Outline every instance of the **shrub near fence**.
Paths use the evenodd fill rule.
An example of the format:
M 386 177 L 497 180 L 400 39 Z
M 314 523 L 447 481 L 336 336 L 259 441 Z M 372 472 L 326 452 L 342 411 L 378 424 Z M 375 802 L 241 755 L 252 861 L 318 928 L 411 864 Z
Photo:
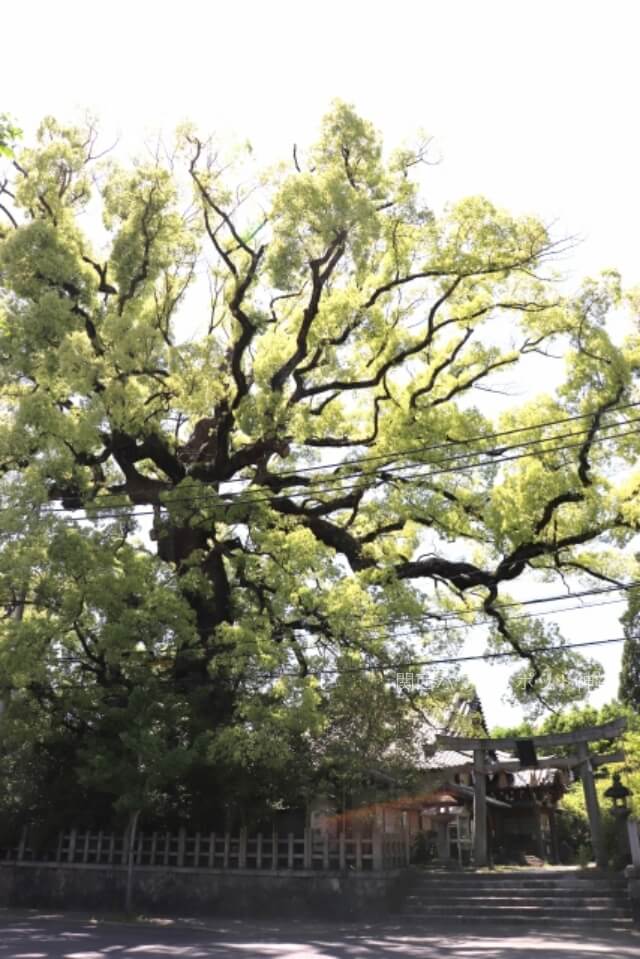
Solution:
M 335 838 L 306 829 L 302 836 L 293 833 L 281 834 L 277 832 L 250 835 L 242 829 L 239 834 L 191 833 L 183 829 L 176 833 L 137 831 L 134 852 L 134 866 L 180 869 L 331 870 L 377 871 L 399 868 L 409 863 L 409 846 L 407 834 L 374 833 L 370 837 L 342 835 Z M 16 846 L 0 850 L 1 862 L 89 866 L 125 866 L 128 861 L 127 833 L 80 830 L 71 829 L 60 833 L 53 842 L 36 849 L 31 843 L 27 829 Z

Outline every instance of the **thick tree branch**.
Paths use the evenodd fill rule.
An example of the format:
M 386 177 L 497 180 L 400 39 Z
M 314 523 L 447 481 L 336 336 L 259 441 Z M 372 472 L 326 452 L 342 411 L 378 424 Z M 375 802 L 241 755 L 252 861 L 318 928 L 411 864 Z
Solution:
M 371 377 L 358 381 L 353 381 L 337 379 L 328 383 L 299 387 L 292 398 L 293 402 L 302 397 L 312 396 L 322 392 L 334 391 L 367 389 L 378 385 L 389 371 L 411 357 L 425 350 L 432 343 L 434 335 L 444 326 L 452 322 L 457 322 L 457 318 L 453 320 L 447 320 L 436 326 L 435 319 L 439 309 L 453 294 L 461 281 L 461 277 L 456 277 L 454 281 L 432 305 L 429 312 L 427 322 L 427 330 L 424 336 L 415 343 L 399 351 L 386 360 Z
M 318 313 L 323 291 L 337 265 L 344 254 L 346 235 L 344 231 L 337 235 L 322 257 L 310 261 L 312 282 L 310 299 L 304 311 L 302 321 L 299 328 L 296 340 L 296 349 L 291 355 L 273 375 L 270 382 L 271 388 L 276 391 L 281 390 L 287 379 L 302 360 L 306 358 L 308 350 L 307 343 L 309 332 Z
M 542 532 L 549 523 L 554 517 L 556 512 L 559 507 L 567 503 L 576 503 L 584 501 L 585 497 L 584 494 L 578 491 L 567 491 L 557 495 L 547 502 L 544 507 L 540 518 L 534 526 L 534 532 L 536 535 Z
M 600 426 L 603 415 L 609 410 L 617 406 L 624 392 L 624 386 L 620 385 L 614 397 L 600 405 L 598 409 L 594 414 L 593 419 L 589 427 L 586 439 L 579 452 L 579 462 L 578 475 L 583 486 L 592 486 L 592 481 L 589 474 L 591 469 L 589 461 L 589 456 L 595 437 Z

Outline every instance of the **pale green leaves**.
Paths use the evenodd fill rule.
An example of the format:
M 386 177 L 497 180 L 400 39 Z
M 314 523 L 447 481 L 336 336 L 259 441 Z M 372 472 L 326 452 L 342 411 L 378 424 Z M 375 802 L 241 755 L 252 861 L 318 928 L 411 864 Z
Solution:
M 539 619 L 518 619 L 516 615 L 511 615 L 504 618 L 511 637 L 507 641 L 496 627 L 492 628 L 489 639 L 489 647 L 492 652 L 514 652 L 515 648 L 521 657 L 530 659 L 527 664 L 516 669 L 509 678 L 510 700 L 525 706 L 529 717 L 536 718 L 547 709 L 556 710 L 583 700 L 602 683 L 604 676 L 603 666 L 596 660 L 564 647 L 567 643 L 556 624 Z M 504 663 L 509 663 L 509 658 L 505 658 Z
M 5 157 L 10 159 L 14 157 L 15 143 L 22 137 L 22 131 L 7 113 L 0 113 L 0 156 Z

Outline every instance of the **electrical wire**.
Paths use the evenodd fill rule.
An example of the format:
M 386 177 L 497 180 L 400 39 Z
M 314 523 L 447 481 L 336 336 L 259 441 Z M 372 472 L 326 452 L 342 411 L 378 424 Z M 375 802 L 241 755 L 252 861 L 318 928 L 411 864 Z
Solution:
M 624 598 L 619 599 L 578 605 L 561 609 L 543 610 L 538 613 L 523 613 L 522 615 L 511 617 L 515 620 L 538 618 L 538 616 L 550 616 L 578 610 L 589 610 L 605 606 L 618 605 L 624 602 Z M 490 624 L 492 620 L 487 620 L 483 622 L 468 623 L 458 626 L 445 627 L 433 630 L 431 632 L 440 632 L 451 629 L 455 630 L 464 629 L 471 629 Z M 303 646 L 297 644 L 297 648 L 304 653 L 326 652 L 326 646 L 320 646 L 317 644 L 310 644 Z M 56 662 L 65 662 L 84 663 L 84 660 L 77 657 L 66 656 L 57 658 Z M 552 647 L 542 647 L 539 649 L 550 650 L 567 648 L 570 644 L 564 644 Z M 368 629 L 366 639 L 377 638 Z M 367 650 L 359 649 L 358 652 L 364 652 L 365 654 L 372 655 Z M 395 634 L 393 638 L 397 639 L 399 635 Z M 610 642 L 618 642 L 617 639 Z M 585 645 L 591 645 L 590 642 Z M 455 658 L 452 662 L 457 661 Z
M 515 456 L 494 456 L 495 451 L 478 450 L 459 454 L 448 458 L 443 461 L 438 461 L 427 465 L 438 466 L 442 462 L 456 461 L 474 456 L 490 455 L 491 459 L 487 463 L 460 465 L 447 469 L 431 470 L 426 473 L 422 472 L 411 477 L 400 477 L 404 481 L 411 479 L 427 479 L 431 476 L 443 473 L 451 473 L 464 472 L 487 465 L 495 465 L 535 455 L 540 456 L 556 452 L 563 452 L 567 450 L 583 446 L 583 442 L 578 444 L 570 444 L 522 453 Z M 361 667 L 354 671 L 369 671 L 373 669 L 391 670 L 410 665 L 419 666 L 440 665 L 448 663 L 455 663 L 483 659 L 494 659 L 520 655 L 516 651 L 502 653 L 486 654 L 480 656 L 458 657 L 398 664 L 391 666 Z M 617 590 L 636 588 L 638 584 L 624 584 L 626 585 L 608 587 L 598 590 L 585 591 L 577 594 L 569 594 L 556 597 L 541 597 L 515 603 L 496 605 L 496 608 L 504 608 L 508 606 L 519 606 L 537 603 L 545 603 L 555 600 L 562 600 Z M 479 440 L 483 440 L 513 433 L 528 431 L 547 425 L 554 425 L 559 422 L 567 422 L 571 420 L 581 419 L 594 414 L 589 413 L 567 418 L 557 421 L 549 421 L 545 424 L 533 424 L 529 426 L 475 438 Z M 590 431 L 585 430 L 559 437 L 548 437 L 517 444 L 500 451 L 503 454 L 513 449 L 522 449 L 529 446 L 553 442 L 560 438 L 567 438 L 573 435 L 581 435 Z M 625 636 L 608 640 L 592 641 L 574 644 L 565 644 L 553 647 L 553 651 L 563 649 L 575 648 L 624 641 Z M 637 434 L 638 430 L 633 429 L 606 436 L 596 436 L 592 438 L 591 443 L 606 442 L 617 439 L 622 436 Z M 441 627 L 441 630 L 448 629 L 459 629 L 485 625 L 491 621 L 487 621 L 470 624 L 463 624 L 459 626 Z M 327 673 L 344 672 L 344 669 L 330 670 L 309 670 L 309 675 L 321 675 Z M 628 421 L 606 425 L 602 429 L 612 429 L 627 425 L 638 420 L 634 419 Z M 318 489 L 310 491 L 306 489 L 298 493 L 288 493 L 287 497 L 300 496 L 309 497 L 309 492 L 318 493 Z M 243 504 L 254 502 L 256 498 L 249 499 L 241 494 L 235 494 L 235 499 Z M 367 457 L 360 461 L 378 459 L 388 460 L 390 453 L 386 453 L 375 457 Z M 41 510 L 41 514 L 52 512 L 69 512 L 64 508 L 52 508 Z M 387 475 L 409 467 L 405 466 L 384 469 Z M 529 649 L 528 652 L 549 652 L 548 646 Z M 329 492 L 337 489 L 344 492 L 344 486 L 322 488 L 321 492 Z M 307 471 L 316 470 L 321 470 L 325 471 L 330 468 L 327 464 L 317 467 L 309 467 Z M 101 513 L 98 519 L 104 519 L 110 515 L 121 516 L 122 512 L 107 514 Z M 451 618 L 462 619 L 462 614 L 452 613 L 446 614 Z M 463 440 L 461 441 L 452 441 L 457 445 L 468 444 L 472 440 Z M 120 507 L 121 511 L 129 511 L 133 508 L 128 505 Z M 136 513 L 135 516 L 154 515 L 154 511 L 146 513 Z M 278 495 L 261 498 L 267 500 L 276 499 Z M 440 448 L 449 448 L 451 444 L 440 444 Z M 638 402 L 617 409 L 640 405 Z M 603 603 L 601 604 L 588 604 L 589 608 L 593 606 L 610 604 Z M 549 611 L 540 615 L 549 615 L 557 611 Z M 226 494 L 226 499 L 231 499 L 234 494 Z M 428 614 L 424 614 L 424 618 L 436 618 Z M 423 452 L 437 447 L 422 448 Z M 410 451 L 413 455 L 419 448 Z M 297 672 L 288 675 L 299 676 Z M 407 455 L 399 452 L 394 455 Z M 280 477 L 288 474 L 276 474 Z M 297 475 L 302 469 L 292 474 Z M 583 605 L 575 608 L 585 608 Z M 287 675 L 285 672 L 277 675 Z M 513 618 L 527 618 L 526 616 Z M 377 468 L 374 473 L 381 469 Z M 434 628 L 433 632 L 439 631 Z M 615 603 L 623 600 L 616 600 Z M 383 625 L 390 625 L 388 622 Z M 350 672 L 354 670 L 346 669 Z
M 468 662 L 493 661 L 508 658 L 522 658 L 521 654 L 515 650 L 498 652 L 453 656 L 424 660 L 405 660 L 393 663 L 348 667 L 312 667 L 305 670 L 304 675 L 298 670 L 256 670 L 251 677 L 262 680 L 288 678 L 304 679 L 321 677 L 327 675 L 353 675 L 367 673 L 404 673 L 410 669 L 463 664 Z M 625 642 L 629 639 L 638 641 L 640 636 L 623 636 L 597 640 L 591 640 L 547 646 L 530 647 L 525 651 L 529 654 L 554 654 L 560 651 L 591 647 L 598 647 Z M 61 657 L 55 662 L 71 662 L 82 665 L 85 661 L 72 657 Z
M 392 629 L 396 627 L 407 629 L 425 624 L 434 619 L 441 624 L 445 619 L 445 625 L 430 626 L 430 633 L 444 632 L 454 629 L 470 629 L 490 624 L 494 621 L 490 619 L 469 623 L 464 622 L 464 615 L 475 612 L 486 613 L 485 606 L 476 606 L 459 612 L 451 611 L 441 614 L 437 613 L 409 614 L 396 618 L 367 620 L 363 626 L 363 616 L 347 617 L 347 624 L 350 619 L 369 632 L 377 627 Z M 626 584 L 622 584 L 554 595 L 493 604 L 492 608 L 501 611 L 508 609 L 590 597 L 616 592 L 630 592 L 640 587 L 640 580 Z M 581 603 L 575 606 L 510 617 L 512 619 L 533 618 L 573 610 L 587 609 L 624 602 L 624 597 L 608 603 Z M 15 596 L 0 598 L 0 605 L 9 606 L 19 606 Z M 32 600 L 24 600 L 25 605 L 57 609 Z M 449 620 L 463 620 L 459 625 L 448 625 Z M 309 631 L 318 625 L 309 622 L 306 627 Z M 396 631 L 394 635 L 401 635 Z
M 296 476 L 302 473 L 321 471 L 346 465 L 356 465 L 390 457 L 409 456 L 441 449 L 448 449 L 453 445 L 465 445 L 534 430 L 576 421 L 597 415 L 598 409 L 553 420 L 542 421 L 526 426 L 517 427 L 484 435 L 480 434 L 465 439 L 457 440 L 452 439 L 442 443 L 392 450 L 386 453 L 372 454 L 361 457 L 354 461 L 345 460 L 316 465 L 278 473 L 278 477 Z M 640 401 L 616 405 L 607 410 L 607 414 L 633 408 L 640 406 Z M 241 482 L 241 478 L 225 480 L 226 483 Z M 197 454 L 193 453 L 194 460 Z
M 584 419 L 594 415 L 598 410 L 587 413 L 578 414 L 554 420 L 540 421 L 529 425 L 460 440 L 449 440 L 445 443 L 441 443 L 399 450 L 391 450 L 383 454 L 374 454 L 354 460 L 346 460 L 280 472 L 273 475 L 279 479 L 314 471 L 325 471 L 335 468 L 360 466 L 360 464 L 370 461 L 443 449 L 449 450 L 452 446 L 465 445 L 552 426 Z M 510 450 L 547 442 L 554 442 L 562 438 L 583 435 L 589 432 L 589 428 L 582 430 L 551 437 L 544 437 L 526 442 L 513 444 L 505 449 Z M 459 453 L 447 458 L 423 465 L 437 465 L 462 458 L 466 459 L 475 455 L 488 455 L 492 457 L 490 463 L 479 465 L 489 465 L 495 461 L 495 451 L 477 450 L 466 453 Z M 201 485 L 217 485 L 221 483 L 228 485 L 234 482 L 247 482 L 248 477 L 231 477 L 223 481 L 199 481 Z M 640 401 L 618 405 L 606 411 L 608 414 L 640 406 Z M 640 417 L 611 424 L 603 424 L 600 429 L 610 429 L 638 421 Z M 413 463 L 385 468 L 385 472 L 393 472 L 414 467 L 419 464 Z M 122 494 L 117 493 L 106 493 L 99 497 L 101 501 L 108 498 L 120 499 Z M 65 507 L 51 507 L 47 512 L 69 512 Z M 341 477 L 343 479 L 363 475 L 359 472 Z M 135 508 L 134 504 L 125 504 L 120 508 L 127 509 Z M 366 475 L 375 475 L 382 467 L 378 467 Z M 308 494 L 309 490 L 305 488 L 300 495 Z M 239 494 L 227 494 L 228 496 L 241 495 L 244 491 Z M 315 487 L 313 492 L 317 492 L 319 488 Z
M 627 584 L 622 584 L 554 595 L 546 597 L 535 597 L 523 600 L 492 604 L 492 608 L 498 611 L 532 605 L 537 605 L 574 599 L 578 599 L 620 591 L 631 591 L 640 587 L 640 581 L 634 581 Z M 409 627 L 418 624 L 426 624 L 433 620 L 439 622 L 452 620 L 462 620 L 467 613 L 486 613 L 486 610 L 484 606 L 469 607 L 465 610 L 440 613 L 407 614 L 397 618 L 366 620 L 366 628 L 378 626 L 387 628 L 396 625 Z M 352 618 L 358 625 L 362 625 L 363 613 Z M 462 626 L 453 628 L 466 628 L 473 625 L 463 622 Z M 430 631 L 438 631 L 441 627 L 433 626 Z M 586 607 L 579 605 L 576 609 Z M 443 630 L 450 627 L 444 626 Z M 590 604 L 595 606 L 600 604 Z
M 584 442 L 521 453 L 511 456 L 490 457 L 486 462 L 437 469 L 396 477 L 392 475 L 398 468 L 386 471 L 385 481 L 397 480 L 406 483 L 419 480 L 427 480 L 434 476 L 467 472 L 487 466 L 496 466 L 534 456 L 544 456 L 583 447 Z M 285 494 L 279 493 L 248 496 L 244 492 L 220 494 L 220 501 L 210 504 L 221 509 L 237 506 L 251 506 L 258 503 L 297 498 L 313 499 L 330 492 L 346 494 L 357 491 L 357 487 L 347 487 L 341 483 L 331 486 L 320 486 L 313 489 L 305 489 L 298 492 L 290 491 Z M 87 504 L 81 508 L 97 515 L 71 519 L 78 522 L 91 522 L 111 518 L 118 518 L 125 514 L 136 518 L 156 515 L 155 509 L 135 512 L 135 505 L 107 506 L 105 512 L 101 506 Z M 172 496 L 170 502 L 159 504 L 165 508 L 184 502 L 195 507 L 200 499 L 210 499 L 206 490 L 195 490 L 186 497 L 180 495 Z M 635 428 L 607 436 L 596 436 L 590 441 L 592 446 L 633 435 L 640 435 L 640 430 Z M 70 512 L 67 507 L 43 507 L 39 512 L 40 516 Z M 553 442 L 548 437 L 531 443 Z M 9 511 L 9 507 L 1 507 L 0 512 Z M 519 449 L 520 444 L 507 449 Z M 472 455 L 484 455 L 482 451 Z M 629 422 L 640 421 L 639 417 Z M 375 476 L 374 472 L 366 476 Z
M 540 611 L 536 613 L 524 613 L 510 617 L 509 622 L 535 619 L 542 617 L 560 615 L 566 613 L 593 609 L 613 605 L 619 605 L 627 601 L 625 597 L 597 603 L 581 604 L 573 606 Z M 472 623 L 462 623 L 458 625 L 450 625 L 431 628 L 429 632 L 429 636 L 456 631 L 468 630 L 493 625 L 495 621 L 490 619 L 476 621 Z M 401 632 L 394 630 L 392 636 L 394 640 L 410 639 L 415 637 L 415 629 L 411 632 Z M 325 644 L 315 643 L 298 647 L 304 652 L 313 652 L 325 649 Z M 389 638 L 386 634 L 379 632 L 367 629 L 367 638 L 383 640 Z M 409 629 L 408 625 L 405 629 Z
M 369 672 L 401 672 L 406 670 L 410 667 L 428 667 L 444 665 L 452 665 L 474 661 L 487 661 L 505 658 L 521 658 L 521 654 L 514 650 L 501 652 L 451 657 L 444 657 L 439 659 L 403 661 L 396 664 L 355 667 L 339 667 L 315 669 L 311 668 L 306 671 L 305 676 L 336 675 Z M 628 639 L 639 640 L 638 636 L 630 637 L 623 636 L 599 640 L 593 640 L 561 644 L 550 647 L 540 646 L 527 648 L 526 653 L 555 653 L 559 651 L 624 642 Z M 281 671 L 261 674 L 268 678 L 292 677 L 302 678 L 299 671 Z

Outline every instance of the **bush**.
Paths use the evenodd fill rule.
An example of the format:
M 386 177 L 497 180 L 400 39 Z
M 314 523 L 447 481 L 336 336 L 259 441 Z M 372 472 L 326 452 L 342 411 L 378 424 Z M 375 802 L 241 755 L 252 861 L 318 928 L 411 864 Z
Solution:
M 578 865 L 582 868 L 586 868 L 592 860 L 592 854 L 591 847 L 588 845 L 583 843 L 578 847 L 577 856 Z

